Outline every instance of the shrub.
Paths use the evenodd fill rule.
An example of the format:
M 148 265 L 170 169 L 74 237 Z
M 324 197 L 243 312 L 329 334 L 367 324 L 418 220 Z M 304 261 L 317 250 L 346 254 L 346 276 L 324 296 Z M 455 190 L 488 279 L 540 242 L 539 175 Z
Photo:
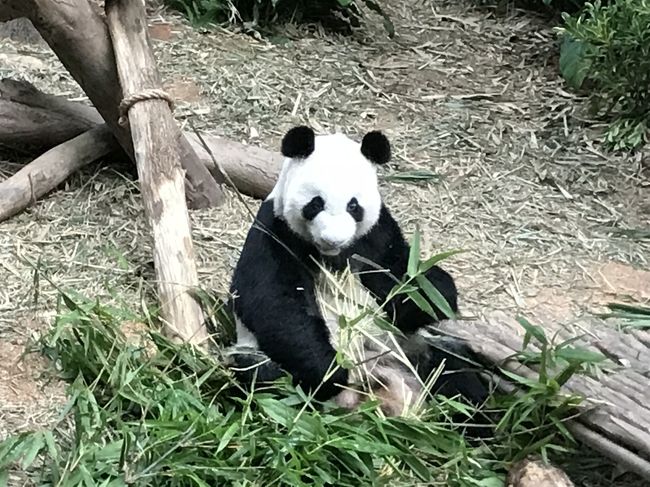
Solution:
M 165 0 L 166 4 L 184 13 L 194 25 L 215 22 L 243 23 L 248 28 L 268 27 L 271 23 L 289 20 L 300 22 L 310 22 L 319 21 L 331 27 L 341 27 L 358 26 L 361 14 L 357 0 L 312 0 L 308 2 L 300 0 Z M 373 0 L 361 0 L 366 7 L 382 16 L 386 30 L 392 37 L 394 30 L 392 23 L 379 4 Z
M 563 75 L 569 84 L 576 89 L 583 87 L 595 90 L 592 96 L 595 109 L 607 115 L 614 114 L 606 135 L 606 143 L 614 149 L 633 148 L 647 142 L 650 121 L 650 0 L 616 0 L 605 6 L 597 0 L 593 3 L 586 3 L 582 12 L 574 16 L 563 14 L 565 25 L 558 29 L 564 40 L 561 51 L 560 67 Z

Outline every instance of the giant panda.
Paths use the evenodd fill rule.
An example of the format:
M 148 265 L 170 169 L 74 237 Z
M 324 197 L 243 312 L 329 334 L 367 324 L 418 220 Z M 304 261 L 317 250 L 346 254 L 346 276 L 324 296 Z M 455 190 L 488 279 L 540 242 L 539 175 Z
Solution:
M 232 277 L 230 305 L 236 323 L 237 343 L 227 351 L 230 363 L 241 382 L 271 382 L 288 372 L 295 383 L 322 401 L 333 399 L 339 406 L 350 409 L 357 407 L 371 393 L 380 401 L 380 411 L 392 416 L 405 414 L 421 404 L 422 391 L 427 390 L 427 379 L 445 358 L 447 369 L 457 373 L 439 377 L 433 388 L 436 392 L 448 395 L 460 394 L 475 404 L 486 400 L 487 390 L 476 374 L 461 371 L 468 366 L 455 350 L 436 348 L 422 338 L 427 326 L 436 320 L 402 294 L 388 299 L 395 285 L 406 273 L 410 249 L 399 226 L 382 200 L 378 185 L 377 166 L 389 163 L 392 150 L 387 137 L 379 131 L 367 132 L 359 143 L 340 133 L 316 136 L 311 127 L 299 126 L 291 129 L 283 136 L 281 146 L 284 162 L 274 188 L 262 204 L 248 233 Z M 426 277 L 440 292 L 454 312 L 458 311 L 457 288 L 450 274 L 437 265 L 426 271 Z M 353 338 L 341 326 L 341 302 L 353 307 L 371 305 L 375 311 L 354 325 L 364 329 Z M 341 366 L 335 358 L 343 349 L 354 352 L 351 366 Z M 379 314 L 395 326 L 398 332 L 376 325 Z M 443 312 L 430 302 L 436 316 L 443 317 Z

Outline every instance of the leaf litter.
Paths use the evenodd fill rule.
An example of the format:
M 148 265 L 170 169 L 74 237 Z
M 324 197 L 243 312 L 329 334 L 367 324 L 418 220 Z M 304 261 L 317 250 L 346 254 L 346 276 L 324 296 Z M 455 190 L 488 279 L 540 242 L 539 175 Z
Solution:
M 583 99 L 570 93 L 558 74 L 557 49 L 551 24 L 529 12 L 513 10 L 503 14 L 465 2 L 385 2 L 398 35 L 388 40 L 380 22 L 368 22 L 350 37 L 329 33 L 317 26 L 283 25 L 269 40 L 218 27 L 194 30 L 176 13 L 153 7 L 150 23 L 171 23 L 169 38 L 152 42 L 164 81 L 178 85 L 191 79 L 201 94 L 179 102 L 174 115 L 182 125 L 189 117 L 198 129 L 276 151 L 283 133 L 294 124 L 307 123 L 319 131 L 341 130 L 357 138 L 370 129 L 384 129 L 394 145 L 394 162 L 382 174 L 382 194 L 409 236 L 418 226 L 422 231 L 421 249 L 424 256 L 453 248 L 472 249 L 444 262 L 457 277 L 465 316 L 482 316 L 496 310 L 512 313 L 527 306 L 541 290 L 553 289 L 568 296 L 579 296 L 599 288 L 591 270 L 611 260 L 633 269 L 649 268 L 650 190 L 647 149 L 629 155 L 604 153 L 596 141 L 602 126 L 589 118 Z M 143 300 L 154 300 L 151 246 L 133 173 L 124 167 L 95 164 L 78 174 L 27 211 L 0 225 L 0 343 L 24 346 L 52 320 L 57 292 L 37 276 L 43 272 L 65 289 L 75 289 L 109 303 L 137 306 Z M 224 293 L 250 222 L 249 214 L 230 190 L 222 207 L 191 212 L 201 285 Z M 46 46 L 0 40 L 0 51 L 13 62 L 0 64 L 0 76 L 26 79 L 45 91 L 87 103 L 86 97 Z M 40 398 L 0 396 L 0 438 L 18 430 L 48 425 L 62 399 L 61 390 L 47 385 Z M 28 160 L 23 154 L 1 153 L 0 178 L 6 178 Z M 592 305 L 582 303 L 571 310 L 578 318 Z M 7 361 L 2 362 L 0 378 L 9 375 Z M 245 198 L 253 210 L 259 202 Z M 32 377 L 36 388 L 43 380 Z

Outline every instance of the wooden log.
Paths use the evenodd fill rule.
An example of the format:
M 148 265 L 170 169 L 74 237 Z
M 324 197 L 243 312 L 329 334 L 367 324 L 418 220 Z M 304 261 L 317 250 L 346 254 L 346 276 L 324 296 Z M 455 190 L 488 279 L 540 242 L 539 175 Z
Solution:
M 225 138 L 202 133 L 200 138 L 194 133 L 186 132 L 186 137 L 193 147 L 201 161 L 208 167 L 215 179 L 236 189 L 245 195 L 260 199 L 265 199 L 274 187 L 284 159 L 281 154 L 253 146 L 245 145 Z M 203 146 L 203 141 L 207 147 Z
M 62 143 L 102 123 L 102 118 L 94 108 L 78 103 L 72 103 L 60 97 L 45 94 L 38 90 L 31 83 L 17 81 L 10 79 L 1 79 L 0 84 L 0 143 L 11 146 L 27 146 L 40 150 L 46 150 Z
M 21 211 L 34 201 L 46 194 L 64 181 L 71 174 L 86 165 L 120 148 L 111 131 L 106 125 L 102 124 L 95 127 L 60 145 L 49 150 L 0 184 L 0 222 Z
M 236 189 L 249 196 L 262 199 L 266 197 L 271 190 L 279 172 L 282 161 L 281 155 L 253 146 L 249 146 L 216 136 L 205 135 L 201 136 L 208 147 L 208 151 L 202 146 L 195 133 L 185 133 L 188 140 L 194 147 L 200 159 L 219 179 L 229 184 L 233 181 Z M 9 191 L 11 183 L 7 180 L 0 183 L 0 194 L 5 195 L 0 201 L 0 222 L 22 211 L 34 202 L 31 198 L 27 199 L 20 197 L 21 192 Z M 64 164 L 57 164 L 52 171 L 43 171 L 40 181 L 42 189 L 36 199 L 47 194 L 81 167 L 71 161 Z M 40 125 L 46 132 L 60 118 L 48 116 L 48 111 L 43 111 L 43 121 Z M 69 126 L 62 119 L 59 125 L 62 137 L 68 129 L 70 134 L 77 130 L 77 124 L 73 122 Z M 220 155 L 221 169 L 215 167 L 209 152 Z M 34 128 L 34 124 L 18 121 L 18 125 Z M 27 134 L 26 138 L 30 139 L 39 133 L 35 131 Z M 117 141 L 116 157 L 122 152 Z M 224 177 L 222 170 L 228 173 L 230 180 Z M 2 131 L 0 127 L 0 144 L 3 143 Z M 107 133 L 106 138 L 113 138 L 112 133 Z M 10 208 L 5 213 L 4 208 Z M 23 184 L 19 187 L 27 187 Z
M 594 319 L 582 327 L 591 331 L 573 344 L 594 351 L 605 350 L 610 357 L 616 357 L 625 367 L 610 371 L 597 378 L 580 375 L 575 376 L 563 386 L 563 391 L 583 397 L 584 401 L 580 408 L 581 415 L 567 425 L 576 438 L 646 479 L 650 480 L 650 388 L 647 387 L 650 364 L 644 357 L 650 356 L 650 347 L 641 341 L 629 342 L 634 339 L 634 335 L 626 335 Z M 521 348 L 521 327 L 502 313 L 485 321 L 442 322 L 439 328 L 442 332 L 465 340 L 469 346 L 485 363 L 494 364 L 533 380 L 537 380 L 537 372 L 534 366 L 526 367 L 511 358 Z M 569 333 L 559 328 L 557 342 L 570 338 Z M 550 324 L 545 323 L 548 337 L 555 331 Z M 625 348 L 618 345 L 627 342 Z
M 15 96 L 5 99 L 6 112 L 20 114 L 13 117 L 11 131 L 0 124 L 0 144 L 28 142 L 39 139 L 44 133 L 55 134 L 45 138 L 51 145 L 42 148 L 47 149 L 73 137 L 78 133 L 81 127 L 86 127 L 94 121 L 102 121 L 101 117 L 94 108 L 55 95 L 45 94 L 23 81 L 3 80 L 0 84 L 0 92 L 4 86 L 15 85 L 12 89 L 23 94 L 19 97 Z M 262 199 L 270 193 L 281 168 L 283 158 L 280 153 L 244 144 L 214 135 L 202 134 L 200 140 L 194 132 L 185 131 L 185 138 L 192 147 L 199 159 L 208 169 L 216 180 L 232 186 L 245 195 Z M 21 132 L 20 138 L 13 135 L 13 130 Z M 210 153 L 217 159 L 217 167 Z M 203 145 L 203 141 L 208 147 L 207 151 Z M 67 117 L 58 116 L 63 112 Z M 222 173 L 227 172 L 229 179 Z
M 43 43 L 43 39 L 27 18 L 18 18 L 4 22 L 0 19 L 0 38 L 5 38 L 17 42 L 31 44 L 38 44 Z
M 123 97 L 116 69 L 114 53 L 107 27 L 99 12 L 98 7 L 87 0 L 3 0 L 0 4 L 0 19 L 5 20 L 23 17 L 29 18 L 40 34 L 72 76 L 80 85 L 131 159 L 133 159 L 133 149 L 129 127 L 118 125 L 119 113 L 118 107 Z M 169 135 L 180 144 L 181 160 L 186 173 L 186 191 L 188 203 L 192 209 L 218 205 L 224 199 L 222 190 L 204 165 L 200 163 L 190 144 L 186 141 L 178 126 L 174 123 L 174 131 Z
M 29 14 L 29 6 L 27 2 L 17 1 L 11 1 L 3 0 L 0 6 L 0 22 L 4 22 L 23 17 L 27 17 Z
M 174 121 L 167 102 L 159 99 L 148 99 L 134 103 L 128 111 L 144 207 L 152 228 L 154 248 L 154 262 L 157 278 L 157 286 L 161 303 L 161 316 L 172 336 L 197 345 L 207 345 L 207 331 L 203 325 L 204 317 L 200 305 L 187 292 L 198 285 L 198 276 L 195 263 L 188 211 L 185 204 L 183 177 L 177 142 L 174 138 Z M 135 94 L 160 86 L 160 80 L 149 45 L 144 4 L 141 0 L 107 0 L 105 6 L 110 33 L 113 43 L 120 81 L 125 92 Z

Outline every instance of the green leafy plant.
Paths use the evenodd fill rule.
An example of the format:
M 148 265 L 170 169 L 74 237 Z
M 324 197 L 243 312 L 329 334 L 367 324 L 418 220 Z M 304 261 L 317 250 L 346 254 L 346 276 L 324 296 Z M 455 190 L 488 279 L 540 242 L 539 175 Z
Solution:
M 578 337 L 565 340 L 555 345 L 542 326 L 531 324 L 526 318 L 520 317 L 516 319 L 525 331 L 521 352 L 514 354 L 519 362 L 530 367 L 536 373 L 535 377 L 518 374 L 508 370 L 502 370 L 503 374 L 524 390 L 524 394 L 511 394 L 499 399 L 500 406 L 505 409 L 496 430 L 504 437 L 503 445 L 526 444 L 520 452 L 508 452 L 518 460 L 533 452 L 538 452 L 546 459 L 550 453 L 566 452 L 565 448 L 556 440 L 551 442 L 557 434 L 570 442 L 572 437 L 564 423 L 566 419 L 571 416 L 582 400 L 574 395 L 563 395 L 560 388 L 574 375 L 587 373 L 604 362 L 607 358 L 599 353 L 574 344 Z M 534 429 L 535 435 L 530 434 Z
M 410 171 L 404 171 L 391 173 L 380 176 L 380 179 L 390 182 L 418 183 L 431 181 L 436 182 L 440 181 L 441 176 L 438 174 L 428 170 L 412 170 Z
M 564 26 L 557 29 L 563 37 L 560 65 L 563 75 L 571 86 L 577 89 L 589 82 L 595 109 L 613 117 L 605 138 L 606 143 L 614 149 L 635 148 L 647 142 L 650 125 L 650 31 L 650 2 L 646 0 L 615 0 L 605 6 L 597 0 L 593 3 L 586 3 L 584 9 L 576 15 L 563 14 Z
M 623 329 L 638 329 L 645 330 L 650 329 L 650 307 L 639 305 L 634 305 L 619 303 L 610 303 L 606 306 L 610 309 L 610 313 L 602 313 L 597 316 L 606 319 L 610 319 L 614 318 L 623 320 Z
M 329 26 L 335 27 L 358 26 L 361 18 L 361 12 L 358 1 L 362 3 L 370 10 L 382 16 L 383 25 L 390 36 L 394 35 L 394 27 L 389 17 L 383 9 L 378 1 L 372 0 L 318 0 L 307 2 L 295 0 L 165 0 L 167 5 L 184 13 L 193 24 L 198 25 L 216 22 L 242 23 L 246 27 L 254 29 L 267 27 L 274 23 L 290 20 L 300 22 L 309 22 L 320 21 Z
M 117 309 L 62 290 L 58 315 L 50 331 L 41 339 L 41 347 L 68 384 L 68 402 L 55 429 L 17 434 L 0 443 L 0 481 L 11 466 L 30 470 L 39 485 L 93 486 L 324 485 L 350 486 L 381 485 L 502 486 L 508 465 L 525 454 L 564 451 L 572 441 L 562 422 L 572 413 L 577 400 L 558 395 L 558 386 L 581 368 L 572 366 L 554 375 L 543 371 L 538 378 L 524 378 L 506 370 L 506 375 L 519 386 L 517 394 L 495 395 L 488 408 L 501 416 L 495 435 L 483 444 L 470 443 L 449 419 L 459 413 L 470 414 L 474 409 L 453 399 L 434 398 L 419 417 L 383 418 L 377 411 L 377 403 L 369 400 L 356 412 L 339 411 L 332 403 L 318 403 L 285 379 L 272 391 L 258 388 L 252 393 L 243 392 L 218 354 L 205 354 L 186 345 L 174 343 L 157 331 L 157 326 L 128 310 Z M 422 262 L 419 258 L 419 234 L 415 234 L 408 266 L 408 277 L 395 288 L 419 302 L 425 295 L 446 314 L 453 315 L 437 293 L 419 281 L 431 266 L 457 252 L 441 253 Z M 215 326 L 226 326 L 218 341 L 226 343 L 232 336 L 232 318 L 223 307 L 223 301 L 197 289 L 193 294 L 217 316 Z M 526 340 L 546 343 L 539 358 L 542 364 L 551 364 L 558 355 L 554 345 L 544 338 L 543 330 L 528 325 Z M 139 322 L 141 327 L 124 327 Z M 591 357 L 582 356 L 583 364 Z
M 420 261 L 420 231 L 416 230 L 412 238 L 406 275 L 395 285 L 387 297 L 388 301 L 399 295 L 404 294 L 422 310 L 436 320 L 445 319 L 455 319 L 455 314 L 449 304 L 439 291 L 433 286 L 425 276 L 426 272 L 441 261 L 453 255 L 464 252 L 460 250 L 448 251 L 431 257 L 424 261 Z M 430 304 L 434 304 L 439 310 L 443 312 L 445 316 L 438 316 Z
M 44 350 L 59 366 L 70 383 L 67 408 L 74 422 L 74 431 L 67 431 L 64 424 L 54 432 L 32 432 L 11 437 L 0 445 L 0 470 L 18 461 L 23 469 L 35 465 L 36 458 L 42 458 L 41 481 L 53 485 L 201 485 L 360 485 L 383 485 L 389 482 L 410 486 L 413 481 L 432 482 L 440 475 L 454 485 L 473 485 L 463 479 L 493 476 L 476 451 L 466 450 L 461 434 L 443 421 L 452 405 L 443 405 L 430 409 L 422 422 L 397 418 L 386 420 L 373 413 L 376 405 L 369 402 L 355 414 L 338 412 L 331 404 L 319 409 L 300 391 L 285 383 L 282 397 L 260 390 L 245 396 L 216 357 L 201 354 L 183 345 L 174 344 L 156 331 L 145 331 L 146 345 L 129 340 L 107 308 L 91 301 L 80 302 L 65 296 L 64 309 L 44 341 Z

